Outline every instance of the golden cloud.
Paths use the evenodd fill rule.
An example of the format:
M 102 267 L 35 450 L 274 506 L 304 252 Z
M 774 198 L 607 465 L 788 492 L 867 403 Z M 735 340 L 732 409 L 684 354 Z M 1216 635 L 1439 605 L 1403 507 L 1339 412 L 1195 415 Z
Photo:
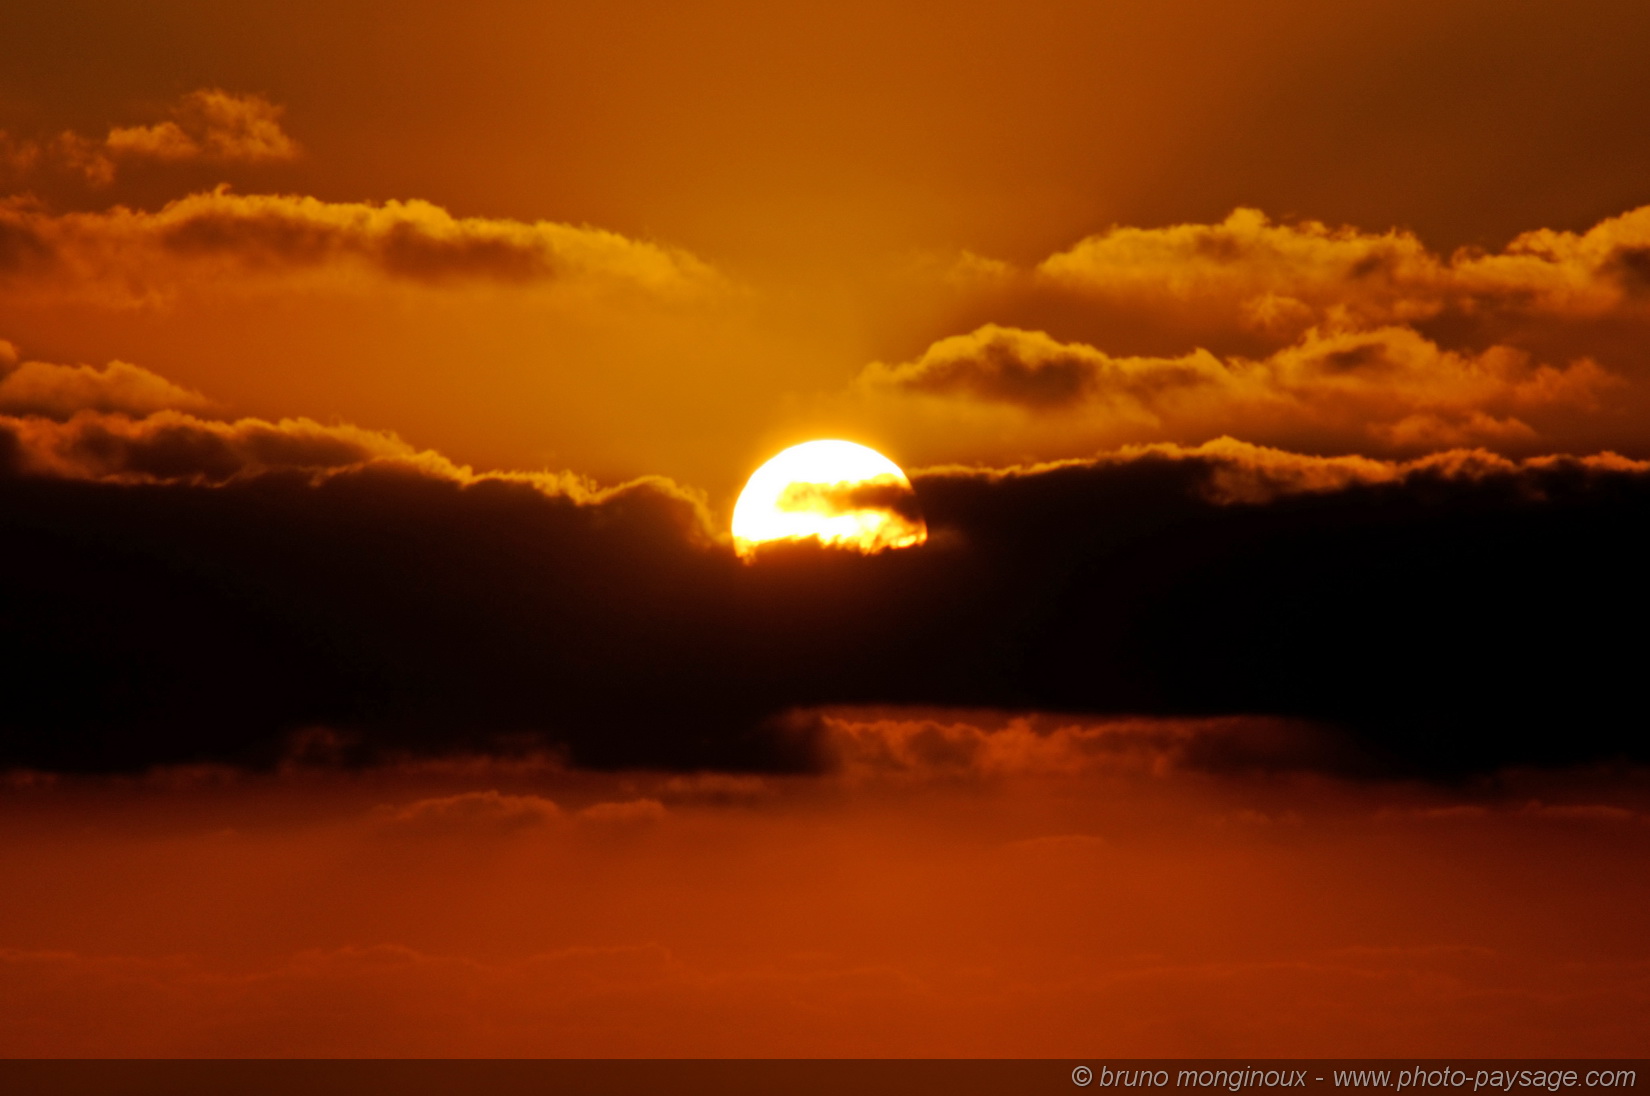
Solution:
M 519 484 L 578 506 L 624 505 L 634 498 L 659 502 L 675 512 L 680 533 L 692 543 L 718 543 L 727 539 L 702 493 L 661 476 L 644 476 L 605 488 L 574 472 L 479 473 L 432 450 L 417 449 L 392 432 L 344 424 L 322 424 L 308 418 L 214 420 L 166 409 L 143 416 L 81 409 L 65 419 L 0 414 L 0 474 L 131 484 L 223 485 L 274 473 L 299 474 L 314 485 L 336 475 L 366 470 L 404 474 L 465 485 L 484 483 Z
M 64 173 L 95 186 L 106 186 L 114 180 L 115 164 L 102 141 L 66 131 L 48 138 L 35 139 L 16 137 L 0 129 L 0 179 L 19 181 L 45 172 Z
M 83 410 L 144 416 L 162 410 L 200 411 L 210 409 L 211 403 L 198 392 L 183 388 L 144 368 L 120 361 L 111 362 L 101 369 L 83 365 L 70 366 L 31 361 L 9 368 L 16 357 L 9 344 L 0 344 L 0 414 L 41 416 L 64 420 Z
M 1119 227 L 1089 238 L 1041 262 L 1030 277 L 1046 287 L 1158 306 L 1181 306 L 1222 312 L 1250 327 L 1298 331 L 1317 324 L 1369 326 L 1421 321 L 1451 310 L 1471 315 L 1503 310 L 1590 318 L 1625 309 L 1643 313 L 1650 297 L 1650 205 L 1604 221 L 1583 233 L 1540 229 L 1519 235 L 1498 253 L 1465 247 L 1446 257 L 1429 250 L 1414 234 L 1396 229 L 1377 234 L 1310 221 L 1277 225 L 1256 209 L 1237 209 L 1221 224 L 1184 224 L 1158 229 Z
M 1157 441 L 1197 443 L 1222 433 L 1302 450 L 1415 452 L 1484 444 L 1512 454 L 1642 446 L 1644 410 L 1650 402 L 1640 348 L 1650 333 L 1650 205 L 1575 231 L 1542 228 L 1522 233 L 1498 249 L 1433 250 L 1408 230 L 1373 232 L 1310 221 L 1277 224 L 1255 209 L 1239 209 L 1219 223 L 1112 228 L 1026 267 L 965 254 L 927 282 L 950 296 L 943 334 L 915 357 L 874 362 L 859 377 L 857 410 L 914 440 L 906 446 L 946 459 L 1018 460 L 1072 455 L 1120 444 Z
M 301 148 L 280 126 L 284 108 L 257 94 L 234 94 L 219 88 L 201 88 L 182 96 L 169 111 L 171 117 L 153 124 L 111 128 L 102 139 L 68 131 L 44 138 L 14 137 L 0 130 L 0 177 L 18 181 L 44 173 L 65 174 L 97 187 L 112 183 L 121 160 L 148 160 L 166 163 L 261 164 L 290 161 L 301 155 Z
M 394 433 L 345 423 L 323 424 L 301 416 L 273 421 L 247 417 L 230 420 L 210 417 L 213 404 L 204 396 L 138 366 L 115 361 L 100 369 L 31 361 L 18 364 L 14 345 L 0 339 L 0 474 L 127 484 L 223 485 L 273 473 L 296 474 L 315 484 L 339 474 L 369 470 L 469 485 L 485 482 L 518 484 L 579 506 L 623 506 L 636 499 L 660 502 L 675 512 L 678 531 L 693 543 L 718 543 L 727 540 L 703 493 L 661 476 L 644 476 L 608 487 L 573 472 L 477 472 L 433 450 L 416 448 Z
M 1605 393 L 1626 383 L 1585 357 L 1560 366 L 1537 363 L 1523 350 L 1501 345 L 1475 352 L 1446 350 L 1408 326 L 1387 326 L 1366 330 L 1308 329 L 1300 340 L 1264 358 L 1220 357 L 1201 349 L 1176 357 L 1114 356 L 1086 344 L 1061 342 L 1044 333 L 988 324 L 968 334 L 938 340 L 913 361 L 896 364 L 872 363 L 857 380 L 858 390 L 874 400 L 917 400 L 919 415 L 984 418 L 982 429 L 1028 436 L 1050 428 L 1092 446 L 1151 439 L 1197 440 L 1225 433 L 1266 440 L 1319 435 L 1400 452 L 1535 439 L 1540 432 L 1530 423 L 1545 411 L 1596 411 Z
M 1562 472 L 1584 475 L 1650 474 L 1650 463 L 1607 452 L 1587 456 L 1553 455 L 1513 459 L 1485 449 L 1453 449 L 1400 461 L 1356 455 L 1325 456 L 1297 453 L 1222 436 L 1196 446 L 1162 443 L 1123 446 L 1113 451 L 1085 458 L 1014 465 L 994 470 L 949 464 L 914 471 L 920 489 L 927 480 L 955 479 L 996 483 L 1006 480 L 1028 480 L 1066 470 L 1083 472 L 1156 462 L 1194 466 L 1202 472 L 1202 497 L 1217 504 L 1262 503 L 1294 495 L 1331 493 L 1352 487 L 1385 484 L 1400 485 L 1429 480 L 1474 483 L 1497 477 L 1519 480 L 1519 491 L 1533 498 L 1539 497 L 1538 475 Z
M 147 126 L 118 127 L 110 130 L 104 144 L 111 154 L 177 162 L 196 160 L 254 163 L 291 160 L 301 153 L 298 144 L 282 130 L 279 121 L 283 108 L 258 95 L 236 95 L 220 89 L 200 89 L 185 95 L 173 109 L 173 119 Z
M 291 195 L 238 195 L 221 188 L 176 200 L 154 212 L 117 207 L 99 212 L 54 214 L 20 198 L 0 201 L 0 283 L 9 282 L 15 291 L 57 295 L 81 293 L 105 302 L 139 302 L 165 296 L 182 285 L 217 276 L 236 281 L 298 276 L 343 287 L 381 280 L 425 285 L 459 283 L 616 285 L 667 295 L 693 294 L 721 287 L 723 281 L 709 266 L 687 252 L 597 229 L 556 223 L 456 217 L 430 202 L 341 203 Z
M 61 421 L 37 416 L 0 416 L 0 430 L 11 434 L 18 444 L 18 472 L 27 475 L 133 483 L 178 483 L 215 484 L 275 471 L 299 471 L 318 474 L 376 464 L 399 464 L 451 478 L 464 478 L 466 471 L 436 454 L 417 450 L 392 434 L 346 425 L 324 425 L 308 419 L 214 421 L 167 409 L 143 416 L 82 410 Z

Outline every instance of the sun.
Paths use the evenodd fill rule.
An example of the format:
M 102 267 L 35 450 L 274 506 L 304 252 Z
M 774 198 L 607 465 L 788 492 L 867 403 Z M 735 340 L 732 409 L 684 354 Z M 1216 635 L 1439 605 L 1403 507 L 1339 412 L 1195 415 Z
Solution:
M 871 448 L 843 440 L 815 440 L 787 448 L 766 462 L 750 477 L 735 506 L 731 527 L 739 555 L 751 559 L 760 545 L 774 541 L 816 538 L 821 544 L 872 553 L 922 544 L 928 536 L 910 481 L 896 464 Z

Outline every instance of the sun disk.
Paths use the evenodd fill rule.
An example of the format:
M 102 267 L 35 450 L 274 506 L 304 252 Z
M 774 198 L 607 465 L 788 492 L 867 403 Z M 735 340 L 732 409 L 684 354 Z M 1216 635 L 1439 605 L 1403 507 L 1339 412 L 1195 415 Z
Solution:
M 865 446 L 843 440 L 817 440 L 790 447 L 763 464 L 751 477 L 735 505 L 731 526 L 738 554 L 750 559 L 762 544 L 784 540 L 815 539 L 822 544 L 870 553 L 922 544 L 927 538 L 926 526 L 916 506 L 916 496 L 908 478 L 892 460 Z

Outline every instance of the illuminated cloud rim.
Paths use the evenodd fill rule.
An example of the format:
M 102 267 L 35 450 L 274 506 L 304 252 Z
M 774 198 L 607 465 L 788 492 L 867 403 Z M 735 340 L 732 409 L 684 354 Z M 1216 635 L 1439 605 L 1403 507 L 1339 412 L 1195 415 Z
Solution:
M 1604 220 L 1582 233 L 1541 228 L 1520 234 L 1499 252 L 1464 247 L 1445 257 L 1430 250 L 1412 233 L 1400 230 L 1377 233 L 1307 221 L 1277 225 L 1256 209 L 1238 209 L 1221 223 L 1148 228 L 1118 227 L 1086 239 L 1023 273 L 1001 266 L 983 268 L 996 275 L 1025 277 L 1046 288 L 1104 297 L 1230 310 L 1254 327 L 1298 330 L 1317 325 L 1366 327 L 1420 322 L 1448 312 L 1481 313 L 1504 309 L 1533 314 L 1596 317 L 1626 310 L 1642 314 L 1650 307 L 1650 205 Z
M 1497 253 L 1465 248 L 1441 257 L 1408 232 L 1369 233 L 1310 221 L 1276 225 L 1256 210 L 1240 209 L 1221 223 L 1110 229 L 1026 269 L 967 256 L 952 273 L 979 311 L 1041 317 L 1037 326 L 993 322 L 935 341 L 913 360 L 867 365 L 854 388 L 865 400 L 972 426 L 974 437 L 1077 438 L 1098 446 L 1162 439 L 1198 440 L 1224 433 L 1287 444 L 1406 451 L 1481 445 L 1532 451 L 1556 431 L 1571 437 L 1581 419 L 1599 424 L 1642 379 L 1631 333 L 1650 333 L 1650 205 L 1575 232 L 1542 229 L 1522 234 Z M 1094 329 L 1144 318 L 1167 340 L 1184 332 L 1183 352 L 1117 355 L 1092 344 Z M 1061 326 L 1091 331 L 1082 339 L 1056 337 Z M 1197 347 L 1196 339 L 1222 345 L 1219 353 Z
M 911 363 L 870 365 L 859 378 L 860 391 L 1000 407 L 1041 417 L 1061 415 L 1094 425 L 1143 432 L 1214 433 L 1285 427 L 1336 431 L 1381 446 L 1420 448 L 1534 440 L 1538 433 L 1519 416 L 1555 408 L 1596 411 L 1610 392 L 1626 383 L 1586 357 L 1561 367 L 1535 363 L 1525 351 L 1499 345 L 1477 353 L 1446 350 L 1407 326 L 1336 332 L 1310 328 L 1299 341 L 1263 359 L 1221 358 L 1203 349 L 1175 357 L 1117 357 L 1081 343 L 1063 343 L 1042 332 L 987 325 L 971 333 L 941 339 Z

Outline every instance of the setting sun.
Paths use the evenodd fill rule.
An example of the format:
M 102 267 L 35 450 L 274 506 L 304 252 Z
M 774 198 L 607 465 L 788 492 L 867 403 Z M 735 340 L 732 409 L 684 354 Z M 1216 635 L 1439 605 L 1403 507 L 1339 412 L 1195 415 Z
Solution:
M 896 464 L 867 446 L 840 440 L 816 440 L 788 448 L 766 462 L 751 477 L 740 496 L 733 513 L 732 530 L 738 552 L 749 558 L 760 544 L 778 540 L 814 538 L 826 545 L 851 548 L 867 553 L 923 543 L 928 535 L 909 480 Z
M 1650 736 L 1639 722 L 1650 595 L 1650 140 L 1650 2 L 1063 0 L 472 3 L 0 0 L 0 279 L 0 633 L 17 637 L 0 660 L 0 1092 L 523 1092 L 1093 1093 L 1165 1085 L 1191 1096 L 1270 1096 L 1270 1075 L 1334 1096 L 1435 1096 L 1484 1062 L 1500 1096 L 1632 1085 L 1580 1062 L 1650 1056 Z

